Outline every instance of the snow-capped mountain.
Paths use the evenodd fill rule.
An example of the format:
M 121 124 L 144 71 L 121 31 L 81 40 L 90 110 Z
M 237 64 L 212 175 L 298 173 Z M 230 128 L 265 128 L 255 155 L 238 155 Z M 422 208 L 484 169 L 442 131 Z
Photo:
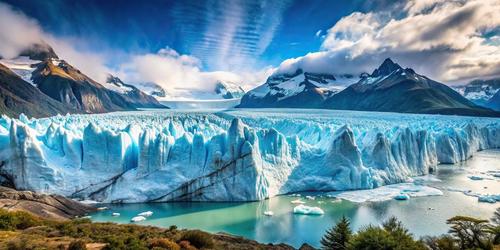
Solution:
M 495 95 L 491 97 L 485 105 L 487 107 L 497 111 L 500 111 L 500 91 L 497 91 Z
M 324 74 L 304 72 L 299 68 L 294 74 L 280 74 L 269 77 L 265 83 L 258 87 L 250 91 L 243 96 L 241 103 L 238 107 L 245 108 L 276 107 L 301 108 L 313 108 L 321 106 L 324 100 L 345 88 L 349 84 L 356 82 L 359 78 L 348 75 L 336 76 L 332 74 L 322 73 Z
M 23 113 L 31 117 L 43 117 L 60 114 L 79 112 L 51 98 L 43 93 L 35 86 L 24 80 L 19 75 L 15 73 L 7 67 L 3 65 L 3 62 L 0 62 L 0 113 L 3 115 L 14 116 L 16 117 Z M 23 67 L 22 72 L 25 70 Z
M 242 98 L 245 93 L 245 91 L 241 88 L 239 84 L 233 82 L 225 81 L 218 81 L 215 86 L 214 90 L 215 94 L 219 95 L 224 99 L 229 99 Z
M 160 85 L 152 82 L 137 84 L 137 87 L 150 95 L 155 96 L 160 101 L 207 101 L 231 99 L 239 99 L 246 93 L 240 86 L 241 84 L 229 81 L 224 81 L 220 80 L 211 84 L 207 83 L 207 85 L 212 85 L 214 88 L 201 89 L 183 88 L 169 89 L 167 90 Z
M 26 56 L 20 56 L 20 57 L 13 59 L 1 59 L 0 62 L 2 64 L 24 80 L 25 81 L 30 83 L 34 85 L 35 86 L 37 86 L 33 84 L 32 76 L 33 72 L 36 68 L 37 64 L 41 63 L 43 61 L 37 60 L 33 60 Z
M 455 90 L 461 94 L 466 98 L 470 100 L 476 104 L 483 106 L 485 106 L 488 101 L 500 90 L 500 77 L 495 79 L 483 80 L 475 80 L 465 85 L 459 86 L 454 87 Z
M 12 73 L 39 90 L 47 97 L 49 97 L 65 106 L 67 108 L 60 108 L 64 113 L 69 112 L 82 112 L 87 113 L 102 112 L 106 112 L 118 110 L 132 110 L 138 108 L 155 108 L 164 107 L 154 98 L 148 95 L 131 85 L 124 84 L 121 80 L 110 76 L 105 83 L 98 83 L 65 61 L 58 58 L 53 49 L 48 44 L 35 44 L 22 52 L 19 57 L 11 59 L 1 59 L 0 64 L 4 65 Z M 18 114 L 19 108 L 12 107 L 12 112 L 8 113 Z M 18 96 L 22 96 L 26 93 L 9 93 Z M 35 112 L 34 115 L 39 116 L 45 112 Z M 49 107 L 39 107 L 42 109 L 53 110 Z M 32 112 L 24 112 L 29 114 Z
M 388 58 L 370 75 L 365 74 L 358 83 L 352 85 L 325 101 L 324 107 L 334 109 L 374 111 L 416 113 L 431 113 L 488 116 L 499 116 L 499 114 L 480 107 L 468 100 L 448 86 L 432 80 L 422 75 L 417 74 L 413 69 L 409 68 L 404 69 L 399 65 Z
M 127 101 L 134 104 L 138 108 L 163 108 L 163 106 L 157 101 L 155 97 L 144 92 L 138 88 L 136 86 L 124 83 L 121 79 L 110 74 L 109 74 L 106 81 L 104 85 L 107 88 L 123 95 L 127 97 Z

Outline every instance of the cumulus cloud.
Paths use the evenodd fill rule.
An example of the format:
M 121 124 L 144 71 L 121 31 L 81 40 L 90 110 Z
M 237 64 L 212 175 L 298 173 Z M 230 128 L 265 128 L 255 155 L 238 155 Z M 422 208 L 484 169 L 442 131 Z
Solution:
M 215 84 L 219 81 L 224 81 L 241 84 L 243 88 L 247 90 L 264 81 L 272 72 L 273 68 L 267 68 L 263 70 L 255 72 L 238 72 L 238 74 L 225 71 L 217 71 L 205 72 L 201 70 L 201 63 L 199 59 L 195 57 L 187 55 L 182 55 L 172 49 L 167 47 L 158 51 L 157 53 L 153 53 L 137 55 L 132 56 L 130 62 L 120 65 L 117 75 L 126 81 L 139 84 L 143 83 L 152 82 L 157 84 L 166 90 L 173 96 L 179 95 L 189 90 L 211 92 L 215 89 Z
M 43 31 L 38 22 L 21 12 L 14 9 L 10 6 L 0 2 L 0 56 L 4 58 L 12 58 L 16 57 L 24 50 L 36 43 L 46 42 L 55 50 L 56 54 L 84 72 L 91 77 L 99 81 L 104 80 L 109 69 L 105 65 L 104 56 L 98 54 L 77 49 L 74 45 L 78 43 L 75 39 L 56 37 Z
M 13 58 L 18 56 L 20 52 L 35 43 L 45 42 L 51 45 L 60 58 L 65 60 L 98 82 L 104 82 L 109 73 L 117 75 L 126 82 L 140 86 L 142 83 L 152 82 L 159 85 L 169 92 L 174 93 L 178 91 L 182 92 L 197 91 L 212 92 L 217 81 L 227 81 L 242 85 L 244 89 L 248 90 L 261 83 L 273 72 L 272 67 L 257 71 L 243 71 L 235 72 L 220 71 L 204 72 L 201 61 L 195 56 L 180 54 L 173 49 L 168 47 L 161 49 L 155 53 L 138 54 L 132 53 L 125 53 L 122 57 L 126 59 L 121 63 L 115 64 L 112 68 L 107 66 L 109 59 L 113 57 L 113 53 L 104 51 L 91 51 L 86 48 L 84 39 L 72 37 L 59 37 L 43 31 L 38 22 L 6 4 L 0 3 L 0 56 L 4 58 Z
M 7 58 L 15 57 L 23 50 L 29 47 L 31 44 L 40 42 L 42 32 L 38 24 L 35 20 L 30 19 L 22 13 L 14 10 L 8 5 L 0 2 L 0 56 Z
M 322 71 L 354 74 L 364 72 L 369 72 L 381 63 L 384 58 L 391 57 L 405 66 L 411 67 L 421 73 L 445 82 L 457 82 L 469 80 L 473 78 L 500 76 L 500 47 L 498 43 L 498 35 L 491 37 L 491 33 L 498 33 L 500 29 L 500 2 L 495 0 L 446 1 L 442 0 L 412 0 L 407 2 L 403 9 L 403 14 L 399 8 L 393 10 L 363 13 L 355 12 L 343 18 L 330 28 L 319 52 L 310 53 L 302 57 L 285 60 L 276 72 L 289 72 L 301 68 L 310 71 Z

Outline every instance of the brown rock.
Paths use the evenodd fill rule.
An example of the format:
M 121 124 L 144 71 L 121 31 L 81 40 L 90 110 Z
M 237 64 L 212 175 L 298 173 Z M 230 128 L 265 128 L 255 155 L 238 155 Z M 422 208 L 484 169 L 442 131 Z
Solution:
M 0 208 L 10 211 L 26 211 L 43 218 L 59 220 L 65 220 L 89 213 L 96 210 L 95 208 L 85 204 L 57 195 L 52 195 L 40 194 L 29 191 L 17 191 L 17 190 L 5 187 L 0 187 Z

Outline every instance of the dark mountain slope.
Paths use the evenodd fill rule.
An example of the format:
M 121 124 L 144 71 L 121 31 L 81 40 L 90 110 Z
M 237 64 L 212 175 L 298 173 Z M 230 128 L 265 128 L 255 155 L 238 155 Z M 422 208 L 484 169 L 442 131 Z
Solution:
M 494 96 L 487 102 L 485 106 L 497 111 L 500 111 L 500 90 L 498 90 Z
M 125 110 L 133 110 L 137 108 L 148 107 L 163 107 L 153 98 L 144 99 L 138 100 L 134 99 L 134 95 L 141 97 L 143 93 L 138 90 L 130 96 L 111 90 L 98 83 L 82 73 L 77 69 L 73 67 L 63 60 L 49 59 L 39 64 L 37 68 L 33 73 L 33 81 L 43 93 L 60 102 L 68 105 L 78 110 L 90 113 L 98 113 Z
M 445 85 L 418 74 L 409 68 L 404 69 L 390 59 L 386 59 L 381 66 L 370 75 L 366 77 L 325 101 L 323 108 L 353 110 L 416 113 L 445 114 L 484 116 L 499 116 L 499 113 L 478 106 L 471 102 L 449 87 Z
M 246 93 L 242 99 L 239 108 L 320 108 L 325 99 L 333 95 L 342 89 L 351 80 L 344 77 L 336 77 L 330 74 L 323 74 L 303 72 L 300 68 L 293 74 L 284 74 L 274 75 L 268 78 L 266 82 L 260 86 Z
M 109 75 L 105 83 L 111 84 L 115 86 L 120 89 L 120 88 L 125 89 L 119 93 L 111 91 L 111 95 L 112 99 L 116 100 L 117 102 L 122 99 L 120 96 L 116 96 L 117 94 L 122 96 L 125 101 L 132 104 L 136 108 L 167 108 L 161 104 L 152 96 L 147 94 L 140 90 L 136 87 L 132 85 L 124 83 L 117 77 Z
M 31 117 L 42 117 L 51 116 L 59 114 L 65 114 L 69 112 L 77 112 L 77 111 L 63 104 L 52 99 L 43 93 L 38 89 L 29 83 L 24 81 L 20 77 L 0 63 L 0 113 L 13 117 L 16 117 L 23 113 Z

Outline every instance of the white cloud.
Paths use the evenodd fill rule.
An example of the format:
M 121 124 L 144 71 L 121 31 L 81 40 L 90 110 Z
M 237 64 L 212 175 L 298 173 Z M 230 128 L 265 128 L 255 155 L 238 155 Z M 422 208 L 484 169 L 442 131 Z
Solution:
M 0 56 L 7 58 L 11 58 L 16 56 L 23 50 L 29 47 L 31 44 L 40 42 L 42 32 L 37 22 L 29 18 L 22 13 L 14 10 L 8 5 L 0 2 Z
M 241 84 L 244 89 L 250 89 L 258 84 L 262 83 L 272 72 L 271 67 L 257 72 L 240 72 L 236 73 L 224 71 L 203 72 L 200 68 L 200 61 L 195 57 L 187 55 L 181 55 L 173 49 L 165 48 L 156 53 L 138 55 L 132 56 L 130 62 L 120 65 L 120 69 L 116 74 L 125 81 L 139 84 L 147 82 L 153 82 L 159 85 L 172 95 L 175 96 L 176 92 L 183 93 L 189 90 L 211 92 L 215 89 L 215 84 L 219 81 L 227 81 Z
M 447 82 L 465 81 L 477 77 L 491 77 L 500 75 L 500 47 L 495 37 L 488 38 L 485 34 L 489 32 L 498 31 L 500 27 L 500 2 L 495 0 L 446 1 L 439 0 L 412 0 L 407 2 L 402 14 L 400 9 L 388 11 L 362 13 L 356 12 L 339 20 L 333 27 L 329 29 L 320 51 L 284 61 L 276 72 L 293 71 L 300 67 L 310 71 L 327 71 L 335 73 L 359 73 L 372 70 L 381 63 L 384 58 L 391 57 L 405 66 L 412 67 L 417 71 L 439 80 Z
M 316 37 L 320 37 L 322 32 L 321 28 L 320 30 L 318 30 L 315 34 Z
M 273 69 L 269 67 L 259 71 L 240 71 L 235 73 L 225 71 L 203 72 L 201 61 L 196 57 L 188 55 L 182 55 L 173 49 L 167 47 L 160 50 L 156 53 L 138 54 L 129 53 L 122 57 L 129 59 L 111 69 L 105 65 L 114 54 L 103 52 L 99 53 L 82 49 L 85 45 L 85 41 L 81 39 L 68 37 L 58 37 L 43 31 L 37 21 L 12 8 L 8 5 L 0 3 L 0 57 L 11 58 L 18 56 L 20 52 L 34 43 L 45 42 L 52 46 L 58 56 L 74 66 L 93 79 L 99 82 L 104 82 L 108 73 L 116 74 L 126 82 L 140 85 L 141 83 L 152 82 L 158 84 L 168 91 L 174 93 L 179 90 L 186 91 L 190 90 L 212 92 L 217 81 L 222 80 L 241 84 L 244 89 L 248 90 L 261 83 L 272 73 Z

